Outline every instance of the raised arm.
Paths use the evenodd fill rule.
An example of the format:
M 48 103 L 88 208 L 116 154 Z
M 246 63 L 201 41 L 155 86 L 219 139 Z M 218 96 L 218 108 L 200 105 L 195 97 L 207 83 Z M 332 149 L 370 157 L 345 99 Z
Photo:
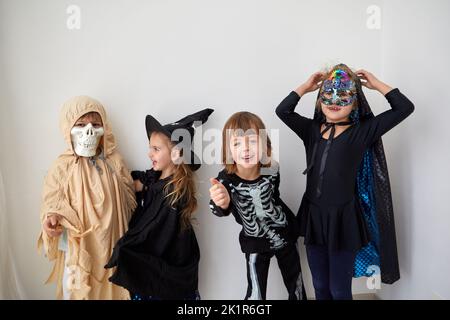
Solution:
M 376 141 L 384 134 L 396 126 L 411 114 L 414 110 L 414 104 L 404 95 L 398 89 L 394 89 L 376 78 L 373 74 L 364 70 L 360 70 L 356 73 L 360 76 L 363 85 L 370 89 L 376 90 L 385 96 L 391 107 L 391 109 L 384 112 L 369 120 L 362 124 L 362 129 L 366 131 L 365 137 L 365 142 L 369 145 Z
M 291 92 L 279 105 L 276 109 L 276 113 L 279 118 L 292 130 L 303 140 L 305 140 L 308 134 L 312 121 L 311 119 L 302 116 L 294 111 L 301 97 L 307 93 L 317 90 L 320 86 L 320 82 L 324 74 L 320 72 L 316 72 L 304 83 L 297 88 L 296 90 Z

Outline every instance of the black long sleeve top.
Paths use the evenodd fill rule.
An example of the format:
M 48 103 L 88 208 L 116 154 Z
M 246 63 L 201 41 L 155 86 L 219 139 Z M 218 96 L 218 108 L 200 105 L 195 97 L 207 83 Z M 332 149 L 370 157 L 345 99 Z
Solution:
M 320 162 L 328 140 L 321 136 L 321 123 L 300 115 L 294 111 L 300 99 L 299 95 L 293 91 L 280 103 L 276 110 L 278 117 L 302 139 L 305 146 L 308 164 L 313 160 L 314 164 L 307 176 L 307 186 L 305 194 L 311 201 L 335 205 L 346 203 L 354 197 L 357 171 L 366 149 L 383 135 L 398 124 L 412 113 L 414 109 L 413 103 L 397 89 L 393 89 L 385 96 L 392 108 L 370 119 L 353 124 L 334 139 L 327 156 L 320 199 L 317 196 L 317 188 L 319 181 Z M 311 159 L 314 144 L 319 141 L 315 155 L 315 159 Z

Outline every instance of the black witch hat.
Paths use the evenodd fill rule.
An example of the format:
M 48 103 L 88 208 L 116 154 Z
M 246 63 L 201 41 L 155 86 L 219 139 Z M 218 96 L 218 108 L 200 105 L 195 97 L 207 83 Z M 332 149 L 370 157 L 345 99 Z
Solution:
M 206 122 L 209 116 L 214 110 L 208 108 L 187 116 L 173 123 L 163 125 L 152 116 L 147 114 L 145 122 L 148 140 L 153 132 L 159 132 L 165 135 L 175 144 L 181 147 L 184 152 L 183 155 L 184 162 L 190 166 L 193 171 L 199 170 L 201 162 L 192 149 L 192 143 L 195 132 L 195 126 L 198 126 Z
M 380 137 L 365 153 L 359 168 L 356 183 L 359 202 L 371 236 L 371 241 L 357 253 L 354 266 L 354 277 L 371 276 L 378 271 L 372 266 L 379 266 L 381 273 L 381 282 L 388 284 L 392 284 L 400 278 L 396 240 L 394 216 L 389 176 L 382 139 Z M 363 91 L 360 78 L 352 79 L 355 83 L 357 99 L 357 108 L 351 115 L 352 122 L 356 124 L 361 121 L 373 118 L 374 115 L 366 98 Z M 320 108 L 316 108 L 314 115 L 314 120 L 324 123 L 326 119 Z M 332 69 L 343 68 L 349 68 L 345 65 L 341 64 Z M 320 90 L 317 98 L 320 99 Z

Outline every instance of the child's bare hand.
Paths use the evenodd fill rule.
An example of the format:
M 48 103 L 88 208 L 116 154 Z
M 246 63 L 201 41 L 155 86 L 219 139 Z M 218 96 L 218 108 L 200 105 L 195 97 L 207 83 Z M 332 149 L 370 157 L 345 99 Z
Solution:
M 134 180 L 134 184 L 135 192 L 140 192 L 142 191 L 144 186 L 140 181 L 141 180 Z
M 365 70 L 361 69 L 357 71 L 356 72 L 357 76 L 361 79 L 361 84 L 366 87 L 370 89 L 376 90 L 378 91 L 384 95 L 389 92 L 392 88 L 378 79 L 371 73 Z
M 56 214 L 52 214 L 45 219 L 43 224 L 43 228 L 47 235 L 51 237 L 55 237 L 60 236 L 63 231 L 63 227 L 61 226 L 59 222 L 61 218 L 60 217 L 60 216 Z
M 225 186 L 216 179 L 211 177 L 210 181 L 212 186 L 210 189 L 210 196 L 215 205 L 225 210 L 229 207 L 230 199 L 229 193 L 228 192 Z
M 312 74 L 307 81 L 298 87 L 295 91 L 301 96 L 309 92 L 312 92 L 320 88 L 322 80 L 325 75 L 323 72 L 317 72 L 313 74 Z

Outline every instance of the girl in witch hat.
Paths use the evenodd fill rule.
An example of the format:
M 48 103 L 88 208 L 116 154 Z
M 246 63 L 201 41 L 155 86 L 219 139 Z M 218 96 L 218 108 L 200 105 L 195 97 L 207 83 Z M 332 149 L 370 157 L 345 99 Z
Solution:
M 399 279 L 399 271 L 392 204 L 388 172 L 381 136 L 397 125 L 413 112 L 415 106 L 398 89 L 394 89 L 376 78 L 373 74 L 364 70 L 353 72 L 346 65 L 340 64 L 327 73 L 317 72 L 283 100 L 276 110 L 277 116 L 302 139 L 306 149 L 307 167 L 304 172 L 307 176 L 307 185 L 297 217 L 300 225 L 300 234 L 304 237 L 309 265 L 311 270 L 316 299 L 351 299 L 352 277 L 369 276 L 380 269 L 382 282 L 390 284 Z M 374 116 L 362 90 L 362 85 L 383 94 L 391 106 L 390 110 Z M 314 119 L 305 118 L 294 111 L 300 97 L 319 88 Z
M 197 203 L 193 172 L 200 168 L 200 161 L 193 152 L 191 145 L 194 134 L 194 125 L 205 123 L 213 110 L 205 109 L 171 124 L 161 125 L 153 116 L 146 116 L 146 129 L 149 142 L 149 157 L 152 163 L 152 169 L 145 171 L 132 171 L 137 195 L 138 207 L 130 222 L 128 231 L 117 243 L 106 268 L 116 268 L 110 281 L 129 290 L 132 300 L 165 299 L 200 299 L 198 291 L 198 267 L 200 256 L 197 240 L 191 222 Z

